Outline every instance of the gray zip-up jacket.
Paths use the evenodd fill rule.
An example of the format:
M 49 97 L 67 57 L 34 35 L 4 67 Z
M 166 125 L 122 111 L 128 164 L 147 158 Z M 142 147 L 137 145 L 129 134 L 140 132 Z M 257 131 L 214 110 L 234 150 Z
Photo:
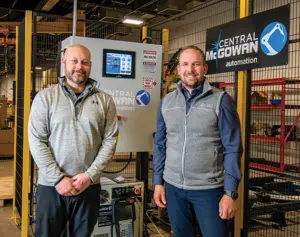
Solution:
M 185 98 L 181 91 L 181 84 L 177 85 L 178 89 L 170 93 L 164 98 L 161 109 L 166 126 L 166 157 L 163 177 L 165 181 L 179 188 L 194 190 L 209 189 L 222 187 L 224 179 L 223 147 L 218 126 L 218 116 L 220 103 L 224 92 L 210 86 L 209 83 L 205 82 L 203 88 L 202 94 L 195 98 L 187 115 L 186 112 L 186 103 Z
M 85 91 L 77 99 L 75 95 L 65 84 L 63 80 L 58 84 L 39 92 L 36 96 L 32 104 L 28 127 L 28 134 L 30 149 L 32 155 L 38 167 L 38 183 L 47 186 L 52 186 L 64 176 L 72 177 L 80 173 L 87 173 L 94 185 L 99 183 L 101 174 L 114 154 L 116 148 L 118 132 L 118 125 L 115 105 L 111 96 L 96 87 L 97 82 L 89 78 Z

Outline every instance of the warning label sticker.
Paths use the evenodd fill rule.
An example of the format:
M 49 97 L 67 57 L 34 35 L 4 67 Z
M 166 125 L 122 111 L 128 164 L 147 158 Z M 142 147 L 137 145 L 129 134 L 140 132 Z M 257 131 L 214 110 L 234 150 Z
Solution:
M 149 73 L 155 73 L 156 71 L 156 62 L 145 62 L 144 60 L 143 65 L 143 71 Z
M 143 79 L 143 88 L 146 89 L 153 89 L 156 85 L 157 84 L 154 80 L 153 78 L 145 77 Z
M 157 52 L 152 50 L 144 50 L 143 52 L 143 56 L 144 60 L 151 61 L 156 61 L 157 59 Z

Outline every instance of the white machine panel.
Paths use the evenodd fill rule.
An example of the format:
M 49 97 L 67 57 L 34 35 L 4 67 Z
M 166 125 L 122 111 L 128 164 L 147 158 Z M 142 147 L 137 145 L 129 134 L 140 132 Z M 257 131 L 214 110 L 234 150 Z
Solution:
M 156 116 L 160 100 L 160 96 L 162 69 L 162 45 L 136 43 L 92 38 L 72 36 L 62 41 L 62 50 L 72 44 L 81 44 L 87 47 L 91 51 L 92 65 L 90 78 L 98 81 L 99 88 L 112 95 L 116 105 L 119 119 L 119 141 L 117 147 L 117 152 L 148 152 L 153 151 L 153 134 L 156 129 Z M 61 76 L 64 75 L 62 67 Z

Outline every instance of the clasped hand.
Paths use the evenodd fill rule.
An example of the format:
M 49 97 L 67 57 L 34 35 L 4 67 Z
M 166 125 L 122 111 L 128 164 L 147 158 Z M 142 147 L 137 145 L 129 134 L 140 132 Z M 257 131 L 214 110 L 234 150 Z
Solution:
M 55 187 L 58 193 L 63 196 L 73 196 L 78 195 L 88 188 L 91 183 L 91 181 L 89 177 L 86 173 L 81 173 L 71 178 L 68 177 L 64 177 Z

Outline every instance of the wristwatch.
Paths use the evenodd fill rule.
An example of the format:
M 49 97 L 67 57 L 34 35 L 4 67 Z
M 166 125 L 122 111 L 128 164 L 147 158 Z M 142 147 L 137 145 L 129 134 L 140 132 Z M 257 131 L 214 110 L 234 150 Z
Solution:
M 226 190 L 225 189 L 224 194 L 230 197 L 234 200 L 236 200 L 238 197 L 238 193 L 234 191 L 230 191 Z

